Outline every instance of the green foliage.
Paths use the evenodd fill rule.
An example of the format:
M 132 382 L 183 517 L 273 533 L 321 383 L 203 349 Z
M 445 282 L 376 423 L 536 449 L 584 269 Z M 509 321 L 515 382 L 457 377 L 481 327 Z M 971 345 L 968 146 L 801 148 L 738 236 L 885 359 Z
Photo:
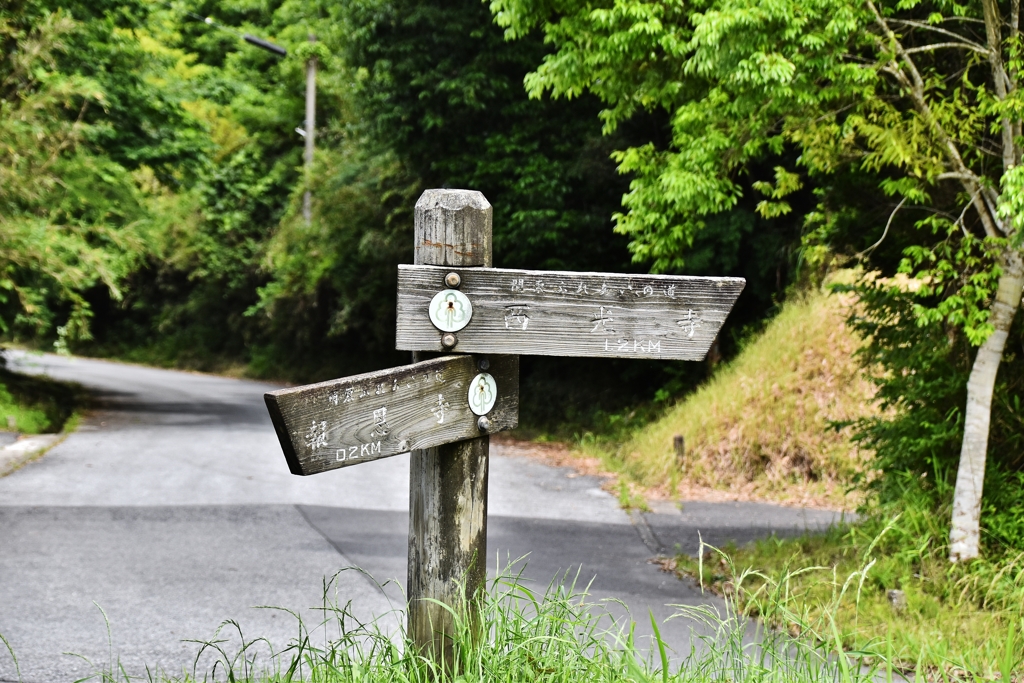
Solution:
M 0 417 L 4 418 L 4 423 L 0 424 L 0 428 L 27 434 L 36 434 L 46 431 L 49 426 L 49 421 L 44 411 L 36 408 L 22 405 L 10 394 L 5 386 L 0 383 Z
M 182 6 L 147 6 L 138 18 L 144 77 L 159 99 L 172 101 L 182 120 L 166 124 L 180 135 L 186 121 L 194 127 L 195 157 L 173 159 L 173 183 L 167 184 L 156 171 L 152 195 L 157 206 L 147 259 L 132 274 L 126 300 L 121 304 L 96 291 L 91 302 L 97 312 L 96 344 L 78 349 L 127 356 L 142 360 L 211 369 L 250 361 L 267 341 L 266 321 L 245 313 L 260 301 L 256 291 L 269 280 L 265 268 L 268 242 L 288 208 L 295 186 L 301 182 L 301 140 L 293 129 L 302 122 L 303 102 L 297 85 L 303 81 L 304 63 L 293 53 L 283 59 L 242 42 L 238 36 L 192 19 Z M 265 4 L 242 2 L 224 8 L 211 3 L 187 7 L 289 47 L 308 44 L 308 32 L 316 32 L 322 40 L 311 48 L 329 67 L 331 50 L 337 51 L 337 34 L 315 8 L 293 2 Z M 330 120 L 326 113 L 338 103 L 336 84 L 328 70 L 321 82 L 321 120 Z
M 829 0 L 705 0 L 696 3 L 611 0 L 599 7 L 581 0 L 492 0 L 490 8 L 510 39 L 539 32 L 555 47 L 525 80 L 531 94 L 570 98 L 593 92 L 601 101 L 606 133 L 617 130 L 641 112 L 659 112 L 668 118 L 667 136 L 616 150 L 619 171 L 634 174 L 615 229 L 629 237 L 634 258 L 661 270 L 679 268 L 711 217 L 732 210 L 752 194 L 762 198 L 755 207 L 762 217 L 789 217 L 806 231 L 802 253 L 805 263 L 820 269 L 836 251 L 867 261 L 894 228 L 901 232 L 898 268 L 890 251 L 872 265 L 915 277 L 916 293 L 868 285 L 860 288 L 866 310 L 857 325 L 871 341 L 864 358 L 885 373 L 878 379 L 887 416 L 860 422 L 861 441 L 877 450 L 881 476 L 873 484 L 883 501 L 891 501 L 900 476 L 924 477 L 939 505 L 937 478 L 953 469 L 962 435 L 967 372 L 977 347 L 993 332 L 988 310 L 1004 267 L 1022 256 L 1021 94 L 1016 80 L 1021 59 L 1021 38 L 1014 4 Z M 1020 510 L 1018 480 L 1024 457 L 1017 415 L 1019 321 L 996 388 L 984 520 L 987 544 L 1020 548 L 1020 523 L 998 509 Z M 872 214 L 866 197 L 883 198 L 889 219 Z M 858 199 L 843 184 L 851 179 L 867 193 Z M 806 187 L 814 202 L 796 202 Z M 897 215 L 914 211 L 913 221 Z
M 181 106 L 181 93 L 168 83 L 165 73 L 175 68 L 175 55 L 154 49 L 145 27 L 153 10 L 145 0 L 32 0 L 42 8 L 69 12 L 77 20 L 78 29 L 68 37 L 66 50 L 57 55 L 57 70 L 91 81 L 103 94 L 102 106 L 90 106 L 81 117 L 88 126 L 82 137 L 89 149 L 106 156 L 131 172 L 143 166 L 152 170 L 161 183 L 176 190 L 189 186 L 201 170 L 211 145 L 207 133 L 199 122 Z
M 1012 227 L 1019 210 L 1019 171 L 1002 172 L 984 161 L 986 147 L 999 144 L 1000 116 L 1019 116 L 1018 94 L 1001 97 L 1002 84 L 990 82 L 987 64 L 967 49 L 950 58 L 929 40 L 937 35 L 969 49 L 975 38 L 964 21 L 981 21 L 981 6 L 945 3 L 879 4 L 829 0 L 811 2 L 715 0 L 694 5 L 617 0 L 598 10 L 586 3 L 494 0 L 490 7 L 510 38 L 520 38 L 538 28 L 555 48 L 526 79 L 533 96 L 575 97 L 590 92 L 601 98 L 606 132 L 617 130 L 642 111 L 662 111 L 669 117 L 669 139 L 617 150 L 620 172 L 635 174 L 615 229 L 629 236 L 634 257 L 662 270 L 679 267 L 711 216 L 733 209 L 750 190 L 766 197 L 756 205 L 762 217 L 793 215 L 821 241 L 841 249 L 852 245 L 835 226 L 837 211 L 860 202 L 847 196 L 836 202 L 837 189 L 829 176 L 855 171 L 888 196 L 923 205 L 930 217 L 920 222 L 943 232 L 984 230 L 989 238 L 981 248 L 966 239 L 951 252 L 935 251 L 929 237 L 918 238 L 918 248 L 907 254 L 906 271 L 928 264 L 919 274 L 950 297 L 918 315 L 939 316 L 965 328 L 972 343 L 979 344 L 990 332 L 985 309 L 999 271 L 992 256 L 1008 246 L 986 221 L 989 213 L 966 215 L 984 186 L 1003 184 L 1000 214 Z M 811 180 L 818 200 L 795 211 L 789 200 Z M 971 280 L 952 290 L 946 287 L 957 266 L 973 259 Z M 912 67 L 893 57 L 902 48 L 914 51 Z M 957 191 L 968 175 L 973 179 L 973 197 Z M 911 84 L 901 67 L 920 75 L 920 86 Z M 1006 52 L 1012 62 L 1020 57 L 1012 38 Z M 979 251 L 989 268 L 984 274 L 975 268 Z M 773 167 L 774 181 L 757 175 L 764 166 Z
M 313 194 L 312 219 L 308 226 L 302 218 L 297 195 L 268 246 L 266 260 L 273 279 L 260 290 L 260 301 L 248 313 L 262 317 L 275 344 L 256 358 L 256 371 L 285 367 L 306 377 L 324 377 L 342 367 L 349 371 L 365 371 L 387 361 L 397 364 L 408 361 L 406 355 L 388 351 L 394 347 L 396 264 L 412 261 L 411 211 L 417 197 L 418 184 L 390 154 L 370 155 L 360 146 L 348 145 L 320 152 L 308 187 Z M 343 363 L 318 353 L 325 341 L 350 353 Z
M 368 143 L 391 154 L 424 187 L 466 187 L 481 190 L 494 206 L 495 258 L 498 266 L 556 269 L 632 271 L 625 239 L 610 234 L 611 219 L 628 187 L 628 177 L 617 173 L 609 156 L 614 149 L 643 140 L 665 125 L 659 114 L 641 115 L 603 137 L 597 116 L 601 105 L 592 94 L 568 100 L 529 97 L 521 86 L 531 67 L 551 51 L 539 34 L 508 43 L 483 6 L 472 0 L 456 3 L 367 0 L 349 3 L 342 14 L 354 37 L 345 53 L 358 87 L 357 107 L 366 126 Z M 693 365 L 562 359 L 523 359 L 522 380 L 528 400 L 523 405 L 524 423 L 555 431 L 604 428 L 611 413 L 628 412 L 662 388 L 674 396 L 704 378 L 707 369 Z M 791 224 L 766 224 L 750 204 L 708 220 L 709 228 L 696 239 L 685 273 L 747 276 L 749 285 L 722 338 L 722 354 L 732 355 L 735 329 L 766 316 L 789 278 L 790 248 L 800 236 Z
M 830 528 L 827 532 L 786 539 L 772 538 L 722 552 L 705 547 L 700 558 L 677 557 L 679 573 L 698 578 L 711 589 L 735 597 L 740 611 L 778 629 L 806 638 L 838 641 L 851 653 L 871 653 L 904 674 L 959 680 L 991 678 L 1001 670 L 1020 673 L 1024 664 L 1018 631 L 1024 616 L 1024 555 L 1018 552 L 958 565 L 948 562 L 948 506 L 936 511 L 928 495 L 910 479 L 900 505 L 888 508 L 885 514 Z M 887 592 L 902 590 L 907 605 L 894 609 Z
M 13 431 L 25 434 L 52 433 L 61 431 L 87 403 L 86 393 L 78 386 L 60 382 L 41 376 L 25 375 L 11 372 L 6 369 L 4 359 L 0 356 L 0 430 Z
M 528 99 L 521 81 L 547 50 L 539 38 L 508 44 L 491 21 L 486 7 L 472 0 L 451 3 L 398 0 L 362 0 L 347 3 L 343 16 L 352 34 L 345 51 L 351 68 L 356 69 L 360 109 L 375 143 L 391 151 L 417 175 L 424 187 L 466 187 L 482 191 L 494 207 L 496 265 L 553 269 L 619 269 L 626 261 L 623 241 L 608 238 L 610 217 L 625 186 L 606 159 L 612 147 L 601 137 L 596 118 L 598 106 L 592 97 L 572 103 Z
M 883 507 L 901 505 L 909 485 L 934 508 L 949 504 L 960 451 L 967 380 L 973 359 L 973 346 L 960 325 L 941 316 L 919 317 L 918 310 L 931 310 L 949 300 L 936 286 L 907 290 L 906 281 L 865 282 L 855 287 L 862 306 L 850 321 L 868 342 L 860 352 L 863 363 L 873 373 L 883 414 L 879 417 L 862 420 L 856 425 L 859 441 L 876 452 L 877 475 L 869 484 Z M 983 541 L 996 555 L 1024 548 L 1024 488 L 1020 487 L 1024 466 L 1024 316 L 1017 315 L 999 372 L 993 404 L 982 518 Z M 959 275 L 970 281 L 972 270 L 966 267 Z M 984 273 L 987 269 L 978 265 L 977 270 Z
M 64 69 L 62 64 L 86 29 L 65 10 L 48 11 L 43 3 L 28 2 L 5 5 L 0 11 L 0 39 L 4 44 L 4 57 L 0 67 L 0 219 L 0 331 L 9 334 L 44 334 L 60 323 L 70 338 L 88 338 L 91 311 L 83 293 L 90 288 L 103 287 L 114 300 L 121 297 L 120 285 L 143 249 L 140 227 L 147 213 L 128 168 L 88 144 L 101 129 L 91 121 L 90 112 L 108 107 L 109 96 L 99 82 L 85 75 Z
M 622 0 L 595 11 L 583 2 L 541 3 L 496 0 L 490 6 L 509 37 L 521 37 L 537 26 L 557 49 L 526 79 L 527 87 L 535 97 L 548 90 L 555 96 L 575 97 L 591 91 L 606 105 L 601 114 L 607 132 L 615 131 L 642 111 L 663 111 L 668 117 L 668 138 L 622 149 L 614 153 L 621 172 L 634 176 L 623 202 L 627 211 L 616 215 L 616 230 L 629 236 L 634 257 L 662 270 L 681 268 L 687 250 L 710 216 L 737 207 L 746 185 L 772 197 L 759 205 L 763 216 L 780 216 L 792 210 L 782 199 L 803 186 L 797 173 L 775 164 L 775 182 L 742 177 L 763 160 L 784 154 L 788 145 L 811 146 L 826 124 L 838 125 L 834 114 L 818 122 L 824 111 L 843 108 L 873 86 L 874 73 L 844 56 L 863 18 L 863 8 L 832 0 L 811 3 L 723 1 L 690 5 Z M 823 170 L 827 159 L 819 159 L 821 146 L 832 141 L 823 139 L 813 153 L 800 156 L 798 161 L 814 173 Z
M 1002 192 L 1001 197 L 1001 203 L 999 207 L 999 215 L 1005 219 L 1009 220 L 1016 234 L 1016 246 L 1020 246 L 1024 236 L 1024 167 L 1016 166 L 1006 172 L 1001 179 Z
M 55 306 L 31 333 L 65 349 L 210 370 L 246 366 L 255 374 L 305 380 L 399 364 L 408 358 L 393 351 L 394 266 L 409 258 L 412 204 L 424 186 L 460 186 L 482 190 L 495 207 L 495 241 L 498 266 L 631 271 L 626 239 L 611 233 L 611 219 L 629 185 L 608 155 L 664 125 L 657 116 L 633 120 L 609 136 L 601 134 L 598 99 L 588 95 L 572 102 L 530 98 L 521 84 L 531 68 L 550 51 L 540 36 L 507 43 L 486 7 L 470 0 L 458 3 L 358 0 L 334 4 L 293 0 L 148 4 L 131 0 L 66 5 L 77 21 L 73 38 L 54 63 L 58 72 L 94 85 L 103 98 L 84 110 L 80 149 L 121 175 L 113 186 L 82 175 L 82 191 L 112 196 L 96 207 L 119 221 L 119 236 L 135 236 L 108 280 L 84 280 L 74 289 L 80 323 L 64 326 L 68 309 Z M 704 376 L 706 369 L 675 364 L 538 360 L 524 363 L 524 382 L 533 397 L 523 417 L 546 430 L 565 422 L 591 427 L 635 402 L 681 392 Z M 751 283 L 730 325 L 743 326 L 768 312 L 784 286 L 797 232 L 790 224 L 767 225 L 751 201 L 727 215 L 712 218 L 694 244 L 687 272 L 744 275 Z M 305 61 L 315 56 L 318 62 L 317 153 L 310 174 L 302 169 L 302 142 L 293 129 L 303 125 Z M 238 40 L 241 31 L 268 38 L 288 49 L 283 59 Z M 308 226 L 299 213 L 305 191 L 312 191 L 312 219 Z M 733 334 L 727 330 L 721 352 L 731 354 Z M 209 15 L 227 31 L 195 19 Z M 97 230 L 95 214 L 82 221 Z
M 561 683 L 708 683 L 724 680 L 745 683 L 864 683 L 878 679 L 883 667 L 877 662 L 858 667 L 855 654 L 832 653 L 834 642 L 819 643 L 771 631 L 758 633 L 757 647 L 750 647 L 748 621 L 737 615 L 730 601 L 721 608 L 680 606 L 673 618 L 689 620 L 702 633 L 685 653 L 673 653 L 661 637 L 659 625 L 651 613 L 642 619 L 651 625 L 652 636 L 640 636 L 633 618 L 612 616 L 621 609 L 596 600 L 569 575 L 558 576 L 543 590 L 529 587 L 513 567 L 504 569 L 481 596 L 451 606 L 453 631 L 449 644 L 454 654 L 444 661 L 426 655 L 389 623 L 406 623 L 403 609 L 371 621 L 360 618 L 349 603 L 339 602 L 337 576 L 325 579 L 323 604 L 313 609 L 321 614 L 322 622 L 311 626 L 300 613 L 286 610 L 297 622 L 297 638 L 281 651 L 267 651 L 265 638 L 247 639 L 239 622 L 226 620 L 209 640 L 202 641 L 192 671 L 176 677 L 151 672 L 150 679 L 162 683 L 215 680 L 218 669 L 225 680 L 252 683 L 288 683 L 301 680 L 322 683 L 428 683 L 444 679 L 464 683 L 520 682 Z M 126 673 L 112 654 L 105 668 L 97 666 L 91 678 L 107 683 L 129 683 Z M 212 659 L 214 663 L 204 672 L 197 664 Z

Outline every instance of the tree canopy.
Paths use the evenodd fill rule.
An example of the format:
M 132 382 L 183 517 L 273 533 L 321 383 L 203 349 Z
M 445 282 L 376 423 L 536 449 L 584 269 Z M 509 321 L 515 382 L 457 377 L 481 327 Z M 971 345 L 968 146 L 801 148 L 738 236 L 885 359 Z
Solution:
M 836 194 L 829 177 L 846 172 L 865 177 L 893 207 L 879 243 L 904 205 L 918 213 L 914 222 L 926 235 L 907 247 L 900 268 L 920 285 L 912 311 L 920 326 L 946 323 L 976 346 L 967 397 L 951 535 L 953 560 L 978 555 L 978 523 L 994 382 L 1020 301 L 1024 270 L 1021 224 L 1021 101 L 1018 86 L 1021 47 L 1019 3 L 900 0 L 893 2 L 826 0 L 808 2 L 725 0 L 695 3 L 616 0 L 601 8 L 575 1 L 492 0 L 491 8 L 511 39 L 539 29 L 556 48 L 525 81 L 532 96 L 574 97 L 590 91 L 602 99 L 605 130 L 612 131 L 641 110 L 662 110 L 669 118 L 670 139 L 621 149 L 614 153 L 621 172 L 634 175 L 615 229 L 629 236 L 634 257 L 661 269 L 677 266 L 709 217 L 732 208 L 746 192 L 760 195 L 757 210 L 764 217 L 792 214 L 791 198 L 812 182 L 817 200 L 803 210 L 804 247 L 837 246 Z M 755 164 L 774 167 L 771 176 L 757 174 Z M 863 258 L 876 244 L 856 255 Z
M 523 0 L 429 0 L 254 0 L 182 2 L 17 0 L 0 8 L 0 175 L 0 326 L 6 338 L 201 369 L 240 365 L 261 376 L 315 379 L 405 362 L 394 349 L 394 265 L 410 259 L 411 205 L 426 187 L 459 186 L 482 190 L 495 208 L 496 266 L 739 275 L 749 283 L 711 357 L 728 356 L 793 292 L 836 265 L 857 263 L 873 274 L 858 285 L 864 307 L 856 323 L 872 335 L 864 357 L 887 368 L 880 395 L 893 413 L 860 429 L 886 471 L 910 473 L 938 492 L 942 472 L 960 467 L 954 556 L 974 553 L 982 480 L 1010 476 L 1024 468 L 1013 435 L 1024 418 L 1015 400 L 1020 290 L 1024 281 L 1019 6 L 1015 0 L 768 0 L 641 1 Z M 523 364 L 524 390 L 536 394 L 533 419 L 571 420 L 586 427 L 628 405 L 671 400 L 704 379 L 712 366 L 530 360 Z M 305 61 L 317 58 L 317 152 L 309 173 L 302 167 Z M 245 43 L 241 34 L 255 35 L 285 47 L 285 56 Z M 984 469 L 989 442 L 1006 452 Z M 301 207 L 306 191 L 313 197 L 308 221 Z

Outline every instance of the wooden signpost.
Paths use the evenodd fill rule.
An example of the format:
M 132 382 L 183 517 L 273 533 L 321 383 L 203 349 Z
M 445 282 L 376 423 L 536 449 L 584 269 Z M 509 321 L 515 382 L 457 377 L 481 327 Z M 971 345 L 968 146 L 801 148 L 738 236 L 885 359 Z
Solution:
M 486 523 L 489 433 L 515 428 L 518 421 L 518 355 L 655 358 L 703 360 L 745 283 L 743 279 L 510 270 L 492 268 L 492 208 L 480 192 L 461 190 L 426 190 L 415 206 L 415 265 L 399 267 L 396 348 L 414 351 L 411 365 L 266 394 L 265 398 L 291 473 L 308 475 L 411 451 L 408 577 L 408 636 L 417 647 L 436 659 L 451 662 L 452 614 L 445 606 L 458 607 L 477 594 L 486 581 Z M 421 361 L 421 352 L 448 352 L 452 354 Z

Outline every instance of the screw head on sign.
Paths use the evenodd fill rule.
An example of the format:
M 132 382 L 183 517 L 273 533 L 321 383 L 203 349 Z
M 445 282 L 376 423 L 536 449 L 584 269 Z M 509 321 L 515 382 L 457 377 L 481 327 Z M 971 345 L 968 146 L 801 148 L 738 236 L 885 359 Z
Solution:
M 473 413 L 479 416 L 485 415 L 491 411 L 495 404 L 497 396 L 497 391 L 496 382 L 493 376 L 487 373 L 480 373 L 474 377 L 469 386 L 468 399 L 469 405 Z
M 454 289 L 448 289 L 440 291 L 433 297 L 429 305 L 429 317 L 433 325 L 443 332 L 456 332 L 466 327 L 472 318 L 473 310 L 472 304 L 467 296 L 458 290 Z
M 449 333 L 443 335 L 441 339 L 441 343 L 444 348 L 449 349 L 453 348 L 457 342 L 457 337 L 453 334 Z
M 445 278 L 445 283 L 447 287 L 455 289 L 461 285 L 461 279 L 460 274 L 453 272 L 447 274 Z
M 478 362 L 478 367 L 480 371 L 487 371 L 489 368 L 489 360 L 486 358 L 481 358 Z
M 491 426 L 489 420 L 486 416 L 482 416 L 478 418 L 477 425 L 479 430 L 486 433 L 490 431 Z

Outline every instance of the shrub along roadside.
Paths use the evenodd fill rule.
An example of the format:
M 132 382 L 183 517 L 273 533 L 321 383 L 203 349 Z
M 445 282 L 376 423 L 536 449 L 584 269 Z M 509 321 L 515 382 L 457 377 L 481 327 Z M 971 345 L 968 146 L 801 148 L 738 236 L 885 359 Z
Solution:
M 87 395 L 80 386 L 56 381 L 44 376 L 26 375 L 12 372 L 7 369 L 4 357 L 0 353 L 0 431 L 12 431 L 24 434 L 55 433 L 62 431 L 67 423 L 74 420 L 75 413 L 87 404 Z
M 959 326 L 942 320 L 926 320 L 915 314 L 918 309 L 935 305 L 939 298 L 916 281 L 903 279 L 875 280 L 869 276 L 851 287 L 861 302 L 848 322 L 867 342 L 857 354 L 877 387 L 881 411 L 852 425 L 857 441 L 875 453 L 874 465 L 879 474 L 866 487 L 882 506 L 902 505 L 911 480 L 914 499 L 908 502 L 947 516 L 951 513 L 946 503 L 961 457 L 967 382 L 976 352 Z M 1017 314 L 997 376 L 988 441 L 988 455 L 981 515 L 983 553 L 995 559 L 1008 553 L 1024 551 L 1024 323 L 1024 311 Z

